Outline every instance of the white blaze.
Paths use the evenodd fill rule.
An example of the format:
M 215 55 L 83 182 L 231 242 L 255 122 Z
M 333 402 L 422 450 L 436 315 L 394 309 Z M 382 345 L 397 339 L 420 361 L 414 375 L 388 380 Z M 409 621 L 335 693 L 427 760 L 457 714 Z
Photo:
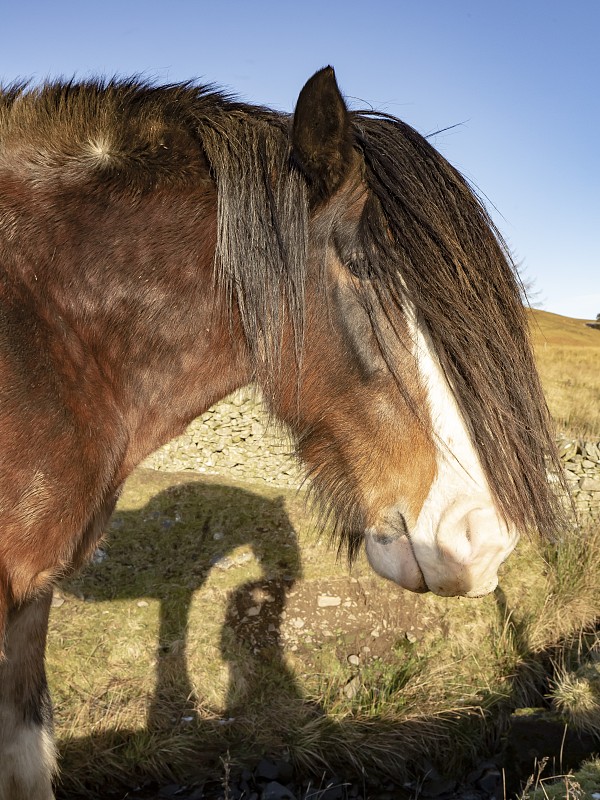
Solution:
M 441 366 L 428 333 L 413 312 L 406 314 L 420 375 L 426 388 L 434 438 L 437 450 L 437 472 L 415 526 L 408 532 L 413 551 L 429 588 L 439 594 L 462 594 L 477 596 L 491 592 L 497 585 L 497 569 L 514 547 L 519 536 L 504 523 L 497 511 L 465 421 Z
M 519 536 L 513 526 L 507 523 L 497 509 L 467 424 L 444 373 L 427 328 L 417 316 L 413 306 L 405 303 L 405 316 L 419 375 L 425 390 L 436 455 L 435 475 L 417 519 L 410 519 L 405 512 L 409 504 L 400 487 L 398 499 L 390 506 L 382 509 L 374 526 L 365 531 L 366 556 L 377 573 L 413 591 L 430 590 L 439 595 L 482 596 L 494 590 L 498 582 L 498 569 L 515 547 Z

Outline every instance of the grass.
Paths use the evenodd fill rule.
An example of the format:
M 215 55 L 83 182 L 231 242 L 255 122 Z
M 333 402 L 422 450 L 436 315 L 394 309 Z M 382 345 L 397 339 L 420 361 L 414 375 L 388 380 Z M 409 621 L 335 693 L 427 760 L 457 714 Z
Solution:
M 600 792 L 600 759 L 596 758 L 584 763 L 576 772 L 548 779 L 539 779 L 534 776 L 521 796 L 521 800 L 595 800 Z
M 579 632 L 596 625 L 600 548 L 597 532 L 589 529 L 546 552 L 527 541 L 509 561 L 496 594 L 478 601 L 412 595 L 374 577 L 363 560 L 350 573 L 308 526 L 302 496 L 260 485 L 225 485 L 213 479 L 168 474 L 138 471 L 126 485 L 114 520 L 107 557 L 62 587 L 62 603 L 52 613 L 48 660 L 63 767 L 65 796 L 97 796 L 99 789 L 151 778 L 189 780 L 220 772 L 222 754 L 229 751 L 234 766 L 269 752 L 287 756 L 301 769 L 317 771 L 326 765 L 401 779 L 435 757 L 444 769 L 464 769 L 482 750 L 495 751 L 513 706 L 544 704 L 552 662 L 576 674 L 593 647 L 583 645 Z M 315 598 L 322 593 L 338 596 L 347 607 L 319 610 Z M 220 570 L 225 555 L 238 565 Z M 358 665 L 347 658 L 358 653 Z
M 600 330 L 587 327 L 584 321 L 567 318 L 541 311 L 532 311 L 530 317 L 532 334 L 538 367 L 551 413 L 559 429 L 575 438 L 600 438 Z

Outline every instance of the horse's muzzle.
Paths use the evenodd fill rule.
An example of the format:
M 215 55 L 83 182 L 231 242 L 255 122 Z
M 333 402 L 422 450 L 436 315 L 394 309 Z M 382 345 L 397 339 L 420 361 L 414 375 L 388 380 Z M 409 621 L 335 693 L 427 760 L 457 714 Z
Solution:
M 405 533 L 398 533 L 394 531 L 380 532 L 374 529 L 369 529 L 365 535 L 367 559 L 376 573 L 383 577 L 391 580 L 408 590 L 421 593 L 429 590 L 415 556 L 408 537 Z
M 480 597 L 492 592 L 498 584 L 498 569 L 513 549 L 518 538 L 517 533 L 499 517 L 493 507 L 480 502 L 461 500 L 450 505 L 434 524 L 430 519 L 419 519 L 413 529 L 408 532 L 397 509 L 392 509 L 385 515 L 386 523 L 367 530 L 365 536 L 367 558 L 374 570 L 380 575 L 413 592 L 431 591 L 440 596 Z

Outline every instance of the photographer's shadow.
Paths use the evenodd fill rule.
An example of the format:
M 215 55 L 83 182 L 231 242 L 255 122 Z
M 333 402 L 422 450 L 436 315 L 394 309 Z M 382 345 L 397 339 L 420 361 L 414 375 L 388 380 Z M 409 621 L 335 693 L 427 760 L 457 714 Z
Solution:
M 187 664 L 189 616 L 194 593 L 203 586 L 211 570 L 239 570 L 255 558 L 263 575 L 240 584 L 230 592 L 219 646 L 230 671 L 224 719 L 236 715 L 248 701 L 262 697 L 267 686 L 289 696 L 298 696 L 294 677 L 285 665 L 280 640 L 281 617 L 289 591 L 300 574 L 300 560 L 295 533 L 280 497 L 270 500 L 239 488 L 210 482 L 192 482 L 161 490 L 141 511 L 117 511 L 113 518 L 107 542 L 97 554 L 96 563 L 64 586 L 94 601 L 131 599 L 143 604 L 150 598 L 160 601 L 155 686 L 147 717 L 147 731 L 165 730 L 181 724 L 200 723 L 196 709 L 205 705 L 204 699 L 195 695 Z M 261 680 L 261 663 L 269 670 L 269 682 Z M 242 553 L 234 554 L 242 546 Z

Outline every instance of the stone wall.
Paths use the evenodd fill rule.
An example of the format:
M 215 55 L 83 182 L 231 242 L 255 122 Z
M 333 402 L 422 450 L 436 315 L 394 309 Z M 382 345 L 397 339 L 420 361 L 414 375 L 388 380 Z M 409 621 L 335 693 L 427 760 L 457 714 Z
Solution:
M 268 419 L 258 392 L 246 387 L 217 404 L 192 423 L 185 433 L 150 456 L 142 466 L 169 471 L 193 471 L 216 475 L 228 475 L 243 480 L 260 480 L 278 486 L 294 487 L 299 485 L 302 474 L 292 454 L 292 445 L 287 435 Z M 600 517 L 600 442 L 587 442 L 563 438 L 558 441 L 559 451 L 577 508 L 581 512 Z
M 268 418 L 258 392 L 250 387 L 245 387 L 214 406 L 194 421 L 183 435 L 172 441 L 146 459 L 141 466 L 168 471 L 182 471 L 189 470 L 215 475 L 228 475 L 241 480 L 261 480 L 277 486 L 295 487 L 299 485 L 302 474 L 293 455 L 293 447 L 288 435 Z
M 568 439 L 558 439 L 559 454 L 565 470 L 565 475 L 571 491 L 577 511 L 583 516 L 591 515 L 592 517 L 600 519 L 600 442 Z

